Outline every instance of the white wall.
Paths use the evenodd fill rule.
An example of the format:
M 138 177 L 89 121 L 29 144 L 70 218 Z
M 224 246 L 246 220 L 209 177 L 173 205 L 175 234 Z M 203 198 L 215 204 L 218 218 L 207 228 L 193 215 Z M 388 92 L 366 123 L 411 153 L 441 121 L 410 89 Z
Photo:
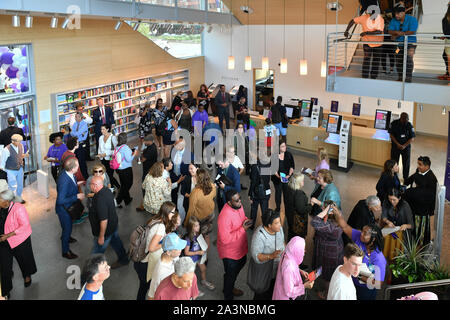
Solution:
M 276 25 L 267 27 L 267 53 L 270 63 L 270 68 L 275 71 L 274 82 L 274 96 L 282 95 L 285 103 L 289 98 L 304 98 L 317 97 L 320 104 L 326 109 L 330 109 L 331 100 L 339 100 L 339 111 L 351 113 L 353 104 L 358 102 L 358 96 L 342 94 L 337 94 L 325 91 L 325 78 L 320 78 L 320 71 L 321 63 L 324 58 L 325 36 L 324 26 L 312 25 L 306 26 L 306 42 L 305 55 L 308 60 L 308 76 L 299 76 L 299 61 L 302 57 L 303 26 L 286 26 L 286 57 L 288 61 L 288 74 L 280 74 L 278 63 L 282 57 L 283 51 L 283 26 Z M 253 105 L 253 71 L 244 71 L 244 59 L 247 54 L 247 26 L 233 26 L 233 38 L 232 53 L 235 58 L 236 65 L 234 70 L 227 70 L 227 58 L 230 54 L 230 32 L 221 32 L 216 28 L 210 33 L 204 32 L 205 76 L 205 84 L 216 83 L 223 83 L 229 88 L 234 85 L 242 84 L 249 88 L 249 105 Z M 414 102 L 402 102 L 402 108 L 398 109 L 398 100 L 381 99 L 381 106 L 377 106 L 377 98 L 369 97 L 362 97 L 361 115 L 374 115 L 377 108 L 387 109 L 396 113 L 407 112 L 412 122 Z M 264 54 L 264 25 L 252 26 L 249 31 L 250 37 L 250 55 L 252 59 L 252 68 L 261 68 L 261 59 Z M 328 26 L 328 33 L 335 32 L 335 26 Z M 339 32 L 344 31 L 346 26 L 341 25 L 337 27 Z
M 450 111 L 450 107 L 446 107 L 446 114 L 444 115 L 442 114 L 443 106 L 433 105 L 427 104 L 423 104 L 423 108 L 421 112 L 418 104 L 417 106 L 416 115 L 416 128 L 415 128 L 418 133 L 423 133 L 433 135 L 443 136 L 448 137 L 448 114 Z

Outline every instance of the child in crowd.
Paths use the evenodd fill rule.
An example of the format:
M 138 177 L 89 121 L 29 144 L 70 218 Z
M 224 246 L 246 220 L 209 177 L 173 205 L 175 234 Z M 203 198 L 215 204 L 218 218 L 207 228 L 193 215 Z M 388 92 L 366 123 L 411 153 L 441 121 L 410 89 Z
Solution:
M 200 264 L 200 261 L 203 254 L 206 254 L 206 252 L 201 250 L 200 244 L 197 239 L 200 235 L 200 222 L 198 218 L 192 215 L 189 219 L 187 227 L 187 233 L 185 237 L 187 244 L 184 250 L 184 254 L 189 257 L 199 266 L 201 273 L 201 284 L 210 290 L 214 290 L 216 288 L 213 284 L 206 280 L 206 264 Z
M 265 123 L 266 121 L 266 125 L 264 127 L 265 139 L 266 143 L 266 147 L 270 148 L 272 145 L 272 141 L 274 136 L 279 134 L 277 134 L 278 129 L 272 124 L 271 118 L 266 118 Z

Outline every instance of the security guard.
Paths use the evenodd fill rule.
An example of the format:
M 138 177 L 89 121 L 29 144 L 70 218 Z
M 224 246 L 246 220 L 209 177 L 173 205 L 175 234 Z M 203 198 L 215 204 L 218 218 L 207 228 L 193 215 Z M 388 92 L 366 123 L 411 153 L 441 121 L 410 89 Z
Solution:
M 412 125 L 409 121 L 409 117 L 407 113 L 404 112 L 400 114 L 400 119 L 393 121 L 391 124 L 389 131 L 392 144 L 391 149 L 391 159 L 399 162 L 400 155 L 402 156 L 403 176 L 404 181 L 409 177 L 410 163 L 411 147 L 411 143 L 414 141 L 415 135 L 414 129 Z

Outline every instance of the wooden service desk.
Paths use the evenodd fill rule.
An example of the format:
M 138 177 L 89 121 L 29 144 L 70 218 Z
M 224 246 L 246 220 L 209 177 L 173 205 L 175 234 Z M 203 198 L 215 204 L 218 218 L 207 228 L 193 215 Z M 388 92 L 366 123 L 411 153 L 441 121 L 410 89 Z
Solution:
M 375 123 L 374 115 L 372 116 L 365 115 L 357 116 L 351 114 L 353 113 L 340 112 L 334 113 L 327 109 L 323 109 L 323 119 L 328 119 L 328 115 L 331 113 L 341 115 L 343 119 L 352 122 L 352 126 L 354 129 L 357 125 L 358 126 L 369 128 L 374 128 L 374 121 Z
M 352 126 L 351 151 L 350 161 L 357 163 L 374 167 L 383 168 L 384 162 L 390 158 L 391 142 L 372 138 L 376 131 L 375 129 L 356 126 Z M 328 153 L 331 158 L 338 158 L 338 146 L 324 142 L 328 135 L 325 128 L 315 128 L 302 126 L 298 124 L 289 124 L 287 130 L 287 145 L 291 148 L 316 154 L 319 147 L 325 147 Z

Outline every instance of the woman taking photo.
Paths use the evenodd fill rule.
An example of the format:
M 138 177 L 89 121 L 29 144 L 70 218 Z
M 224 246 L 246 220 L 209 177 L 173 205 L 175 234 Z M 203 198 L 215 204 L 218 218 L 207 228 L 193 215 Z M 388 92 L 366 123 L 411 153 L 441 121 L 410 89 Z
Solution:
M 324 201 L 323 210 L 322 212 L 312 218 L 311 224 L 315 231 L 314 236 L 314 249 L 312 266 L 313 270 L 322 267 L 322 275 L 325 282 L 325 290 L 317 292 L 320 299 L 326 299 L 329 283 L 334 272 L 339 265 L 343 264 L 343 256 L 344 246 L 342 236 L 342 230 L 336 222 L 333 215 L 329 215 L 328 213 L 331 208 L 328 202 Z
M 165 235 L 171 232 L 175 229 L 177 216 L 175 205 L 169 201 L 163 203 L 160 208 L 157 215 L 154 216 L 147 221 L 146 225 L 150 227 L 146 240 L 146 252 L 147 254 L 145 258 L 139 262 L 134 262 L 134 267 L 138 275 L 140 284 L 137 296 L 137 300 L 145 300 L 150 286 L 150 282 L 153 270 L 158 260 L 163 252 L 160 241 L 165 237 Z
M 262 213 L 262 223 L 253 234 L 250 251 L 251 255 L 251 259 L 248 270 L 247 282 L 251 288 L 255 293 L 253 300 L 271 300 L 275 283 L 276 272 L 278 268 L 279 258 L 280 254 L 284 251 L 285 246 L 284 241 L 284 234 L 281 225 L 280 213 L 269 209 Z M 263 279 L 267 283 L 260 283 Z M 255 291 L 255 287 L 259 290 Z
M 13 202 L 15 197 L 11 190 L 7 190 L 0 193 L 0 244 L 1 296 L 8 300 L 11 291 L 13 287 L 12 283 L 13 269 L 13 257 L 15 257 L 21 270 L 24 281 L 24 286 L 28 287 L 32 284 L 31 275 L 36 273 L 37 270 L 32 248 L 31 237 L 32 229 L 29 221 L 29 217 L 25 207 L 22 204 Z
M 153 116 L 153 109 L 151 108 L 151 104 L 148 100 L 144 106 L 144 107 L 139 113 L 140 120 L 139 125 L 139 146 L 141 147 L 143 143 L 144 137 L 153 132 L 151 131 L 155 129 L 155 124 Z
M 163 177 L 164 167 L 163 162 L 157 162 L 150 168 L 149 172 L 145 178 L 142 187 L 145 191 L 144 202 L 143 202 L 145 210 L 151 214 L 157 214 L 162 204 L 167 201 L 171 200 L 171 184 Z
M 181 224 L 184 224 L 184 220 L 186 216 L 186 214 L 189 210 L 189 198 L 197 183 L 197 178 L 196 173 L 197 175 L 198 166 L 191 162 L 188 169 L 189 175 L 185 176 L 185 179 L 181 183 L 180 192 L 178 195 L 178 199 L 177 206 L 181 221 Z
M 120 188 L 119 193 L 116 199 L 118 208 L 121 208 L 121 202 L 124 201 L 126 205 L 130 204 L 132 200 L 129 192 L 132 186 L 133 182 L 133 175 L 132 164 L 133 160 L 138 153 L 138 149 L 133 151 L 128 147 L 127 142 L 127 133 L 123 132 L 118 135 L 118 142 L 114 152 L 120 165 L 117 171 L 120 181 Z
M 279 167 L 277 172 L 272 177 L 272 181 L 274 185 L 275 189 L 275 193 L 276 211 L 280 211 L 281 207 L 281 201 L 282 195 L 286 195 L 288 187 L 288 181 L 294 172 L 295 166 L 294 158 L 291 153 L 287 150 L 287 146 L 284 141 L 280 141 L 278 158 L 279 160 Z
M 198 169 L 196 173 L 196 187 L 194 188 L 189 196 L 189 209 L 184 223 L 186 228 L 190 217 L 194 216 L 198 218 L 200 222 L 200 232 L 204 237 L 208 245 L 208 249 L 210 246 L 210 237 L 209 235 L 212 231 L 215 214 L 214 215 L 215 203 L 214 199 L 216 196 L 216 185 L 212 182 L 208 172 L 204 169 Z
M 306 195 L 302 189 L 304 186 L 304 175 L 299 172 L 295 172 L 289 180 L 287 191 L 285 197 L 285 214 L 288 224 L 288 242 L 295 236 L 299 236 L 306 239 L 308 226 L 308 216 L 311 212 L 312 207 Z
M 384 164 L 384 168 L 379 180 L 376 186 L 377 193 L 377 197 L 383 202 L 387 199 L 387 193 L 393 188 L 400 190 L 400 181 L 398 177 L 399 167 L 395 160 L 387 160 Z
M 409 234 L 409 238 L 411 239 L 414 222 L 411 209 L 408 203 L 402 199 L 400 192 L 397 189 L 393 188 L 387 192 L 387 200 L 384 201 L 382 207 L 382 214 L 381 218 L 386 227 L 391 228 L 400 227 L 400 230 L 396 232 L 397 240 L 393 235 L 389 235 L 384 238 L 385 241 L 383 253 L 388 262 L 390 263 L 396 255 L 396 249 L 402 249 L 402 242 L 405 237 L 405 232 Z
M 120 185 L 118 181 L 114 178 L 114 170 L 110 167 L 110 163 L 111 157 L 117 145 L 117 139 L 111 132 L 111 126 L 107 124 L 103 124 L 101 127 L 101 132 L 102 134 L 99 139 L 99 144 L 98 153 L 95 157 L 99 158 L 102 164 L 105 168 L 110 181 L 111 181 L 111 185 L 117 189 L 119 189 Z
M 338 208 L 335 205 L 331 205 L 332 211 L 338 224 L 346 235 L 359 247 L 363 250 L 364 256 L 362 261 L 372 275 L 370 277 L 362 276 L 353 279 L 357 294 L 357 300 L 375 300 L 378 292 L 385 278 L 386 265 L 387 263 L 383 254 L 384 246 L 384 240 L 380 228 L 376 225 L 371 224 L 363 227 L 362 231 L 353 229 L 347 224 Z
M 305 252 L 305 241 L 303 238 L 296 236 L 289 241 L 284 252 L 282 253 L 278 267 L 272 300 L 304 300 L 306 297 L 306 289 L 312 289 L 314 282 L 309 280 L 304 283 L 302 277 L 308 280 L 308 273 L 298 267 L 302 264 Z
M 316 185 L 314 190 L 311 196 L 311 205 L 313 206 L 312 211 L 312 215 L 316 215 L 322 211 L 323 203 L 324 201 L 328 200 L 332 201 L 336 204 L 338 208 L 341 208 L 341 200 L 339 192 L 337 188 L 333 182 L 333 177 L 330 170 L 322 169 L 317 172 Z

